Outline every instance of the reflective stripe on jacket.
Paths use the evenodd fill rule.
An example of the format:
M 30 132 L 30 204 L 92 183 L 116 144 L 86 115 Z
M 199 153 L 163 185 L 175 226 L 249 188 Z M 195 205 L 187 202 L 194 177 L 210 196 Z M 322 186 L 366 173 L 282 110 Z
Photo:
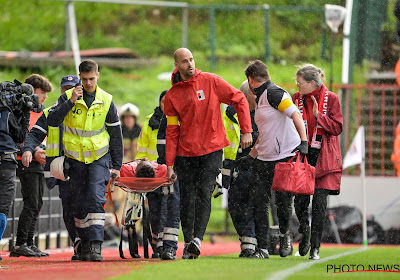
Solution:
M 89 109 L 83 99 L 79 99 L 75 102 L 74 106 L 64 119 L 64 123 L 63 142 L 66 156 L 77 160 L 84 163 L 89 164 L 105 155 L 109 149 L 109 143 L 110 137 L 106 127 L 105 121 L 112 101 L 112 96 L 97 86 L 94 100 Z M 66 91 L 67 99 L 71 98 L 73 89 Z
M 226 134 L 227 138 L 230 143 L 230 145 L 225 147 L 224 150 L 224 157 L 225 159 L 236 160 L 236 157 L 238 149 L 240 145 L 240 128 L 239 124 L 232 121 L 226 114 L 226 109 L 223 113 L 223 120 L 226 132 Z M 237 114 L 233 115 L 237 121 Z

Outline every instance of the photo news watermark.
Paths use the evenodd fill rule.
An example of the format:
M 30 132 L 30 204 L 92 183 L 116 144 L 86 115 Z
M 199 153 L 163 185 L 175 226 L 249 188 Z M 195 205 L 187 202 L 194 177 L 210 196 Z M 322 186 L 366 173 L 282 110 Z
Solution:
M 361 264 L 327 264 L 326 267 L 326 272 L 329 273 L 337 273 L 358 272 L 387 272 L 400 273 L 400 264 L 369 264 L 365 265 Z

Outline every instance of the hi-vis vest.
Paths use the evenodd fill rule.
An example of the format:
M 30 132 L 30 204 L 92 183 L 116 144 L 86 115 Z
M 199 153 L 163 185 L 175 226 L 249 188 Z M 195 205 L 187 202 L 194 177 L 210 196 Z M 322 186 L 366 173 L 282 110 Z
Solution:
M 60 156 L 60 132 L 59 127 L 48 126 L 47 136 L 46 147 L 46 157 L 55 157 Z M 47 118 L 49 113 L 49 108 L 46 108 L 43 112 L 47 120 Z
M 112 100 L 112 96 L 97 86 L 95 95 L 95 99 L 89 109 L 83 99 L 77 100 L 74 106 L 64 119 L 64 124 L 63 141 L 65 154 L 66 156 L 87 164 L 91 163 L 105 155 L 109 149 L 109 141 L 110 137 L 107 131 L 105 122 Z M 67 99 L 71 98 L 73 89 L 66 91 Z
M 232 121 L 226 114 L 226 110 L 224 110 L 222 118 L 223 118 L 223 120 L 226 132 L 226 136 L 230 143 L 230 145 L 225 147 L 224 150 L 224 157 L 225 159 L 236 160 L 236 158 L 240 143 L 240 137 L 241 135 L 240 128 L 239 124 Z M 236 120 L 238 120 L 237 115 L 236 113 L 234 116 Z
M 158 156 L 157 147 L 157 139 L 158 129 L 154 129 L 154 131 L 149 125 L 149 121 L 152 116 L 154 113 L 147 116 L 147 120 L 145 124 L 143 125 L 138 141 L 137 147 L 138 153 L 137 153 L 135 158 L 137 159 L 141 159 L 142 158 L 147 157 L 149 161 L 157 160 Z

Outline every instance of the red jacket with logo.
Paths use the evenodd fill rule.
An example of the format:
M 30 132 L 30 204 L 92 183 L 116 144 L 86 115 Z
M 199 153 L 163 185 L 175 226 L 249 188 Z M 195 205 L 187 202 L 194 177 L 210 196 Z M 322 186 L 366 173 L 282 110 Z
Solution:
M 251 120 L 248 103 L 243 93 L 232 86 L 220 77 L 214 74 L 203 72 L 196 68 L 195 73 L 188 81 L 181 81 L 178 69 L 175 70 L 172 75 L 172 87 L 166 94 L 164 106 L 164 112 L 167 117 L 168 121 L 166 133 L 166 162 L 168 166 L 174 165 L 175 156 L 194 157 L 205 155 L 224 148 L 229 145 L 222 119 L 221 107 L 221 103 L 233 105 L 237 113 L 242 133 L 252 132 Z M 177 117 L 179 123 L 171 122 L 169 120 Z
M 328 100 L 327 104 L 328 110 L 328 114 L 326 115 L 319 112 L 316 121 L 324 130 L 320 152 L 316 166 L 316 177 L 315 188 L 327 189 L 333 191 L 337 191 L 336 194 L 340 193 L 340 188 L 342 172 L 342 160 L 340 146 L 339 136 L 342 132 L 343 126 L 343 118 L 339 98 L 335 93 L 329 91 L 323 84 L 320 91 L 314 95 L 318 103 L 320 94 L 328 93 Z M 309 102 L 307 102 L 308 108 L 310 108 L 307 113 L 313 116 L 311 96 L 309 97 Z M 297 99 L 301 98 L 300 93 L 296 92 L 292 98 L 295 103 Z

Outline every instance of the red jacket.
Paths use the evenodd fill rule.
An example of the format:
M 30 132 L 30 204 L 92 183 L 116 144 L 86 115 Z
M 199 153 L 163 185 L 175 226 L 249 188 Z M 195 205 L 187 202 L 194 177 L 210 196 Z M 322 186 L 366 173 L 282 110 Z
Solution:
M 205 155 L 224 148 L 230 144 L 226 137 L 226 133 L 222 119 L 221 107 L 221 103 L 233 105 L 237 113 L 242 133 L 252 132 L 251 120 L 248 103 L 243 93 L 232 86 L 220 77 L 214 74 L 203 72 L 196 69 L 193 77 L 186 81 L 181 81 L 178 69 L 175 69 L 172 75 L 172 87 L 166 94 L 164 106 L 164 112 L 167 117 L 166 144 L 166 162 L 168 166 L 174 165 L 175 156 L 194 157 Z
M 343 124 L 343 118 L 340 104 L 338 96 L 334 93 L 327 90 L 326 85 L 322 85 L 320 92 L 314 95 L 318 103 L 320 94 L 324 94 L 328 91 L 328 114 L 325 115 L 318 111 L 317 122 L 324 130 L 320 152 L 316 167 L 316 181 L 315 188 L 327 189 L 340 192 L 340 187 L 342 171 L 342 158 L 340 148 L 339 136 L 342 132 Z M 301 94 L 297 91 L 292 98 L 294 103 Z M 313 114 L 311 104 L 311 107 L 307 101 L 308 109 L 309 107 L 308 114 Z

